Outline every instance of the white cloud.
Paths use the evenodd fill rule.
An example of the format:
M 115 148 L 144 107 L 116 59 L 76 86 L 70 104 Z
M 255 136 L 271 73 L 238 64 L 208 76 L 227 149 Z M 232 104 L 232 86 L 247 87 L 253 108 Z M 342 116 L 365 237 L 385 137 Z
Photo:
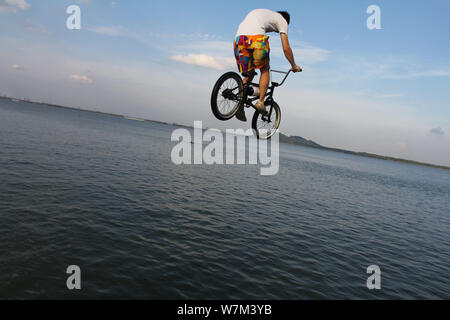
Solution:
M 11 68 L 16 70 L 20 70 L 23 68 L 21 66 L 17 64 L 13 64 L 12 66 L 11 64 Z
M 235 68 L 236 64 L 233 52 L 233 41 L 207 40 L 184 43 L 181 43 L 177 49 L 178 52 L 186 52 L 190 54 L 172 56 L 171 59 L 179 62 L 211 68 L 218 70 L 224 70 L 228 68 Z M 296 61 L 301 65 L 308 65 L 328 60 L 330 51 L 318 47 L 313 45 L 301 42 L 294 42 L 292 45 Z M 281 62 L 285 60 L 281 44 L 276 41 L 276 37 L 270 41 L 271 51 L 271 58 L 276 58 L 275 63 L 281 58 Z M 210 38 L 214 38 L 212 35 Z
M 172 41 L 172 40 L 187 41 L 194 41 L 199 40 L 206 41 L 210 41 L 215 40 L 216 36 L 210 34 L 200 33 L 168 33 L 154 32 L 151 32 L 141 35 L 142 37 L 149 38 L 155 38 L 163 40 L 167 40 Z
M 224 70 L 231 67 L 235 65 L 235 61 L 233 58 L 219 57 L 215 57 L 205 54 L 189 54 L 185 56 L 177 55 L 171 57 L 171 60 L 191 65 L 193 65 L 220 70 Z
M 301 65 L 302 64 L 311 64 L 320 62 L 328 60 L 328 57 L 331 51 L 310 45 L 305 44 L 293 50 L 294 55 Z
M 437 128 L 432 128 L 430 131 L 431 134 L 441 135 L 445 135 L 445 134 L 444 130 L 440 127 L 435 127 Z
M 214 40 L 214 35 L 198 35 L 204 41 L 197 41 L 185 43 L 180 46 L 180 50 L 185 49 L 192 52 L 195 51 L 208 54 L 214 56 L 218 54 L 229 54 L 229 56 L 233 57 L 233 41 Z M 308 43 L 297 41 L 291 41 L 291 45 L 296 61 L 301 65 L 308 64 L 312 64 L 328 60 L 331 53 L 331 51 L 324 49 Z M 271 58 L 276 57 L 285 60 L 279 36 L 273 36 L 270 38 Z
M 122 36 L 128 34 L 128 30 L 125 28 L 121 26 L 99 26 L 95 27 L 87 28 L 89 31 L 100 34 L 110 36 Z
M 390 98 L 401 97 L 404 95 L 400 94 L 382 94 L 375 97 L 378 98 Z
M 24 10 L 28 9 L 31 5 L 24 0 L 0 0 L 0 12 L 18 12 L 18 10 Z
M 291 45 L 295 58 L 296 62 L 300 65 L 309 65 L 328 60 L 329 56 L 331 52 L 330 51 L 304 42 L 292 41 Z M 273 37 L 275 38 L 270 42 L 271 52 L 271 56 L 284 57 L 283 49 L 280 43 L 276 41 L 277 37 Z
M 411 72 L 408 72 L 404 74 L 397 74 L 387 75 L 386 78 L 397 79 L 413 79 L 425 77 L 450 77 L 450 70 L 440 69 L 433 69 L 431 70 L 427 70 Z
M 70 79 L 75 82 L 86 84 L 90 84 L 94 81 L 93 80 L 85 75 L 82 75 L 74 74 L 70 76 Z
M 50 34 L 50 31 L 44 26 L 40 24 L 36 23 L 31 23 L 28 19 L 23 25 L 24 28 L 29 31 L 34 32 L 49 34 Z
M 382 55 L 384 56 L 371 55 L 361 56 L 336 53 L 325 66 L 325 68 L 315 68 L 313 76 L 322 86 L 326 82 L 336 84 L 348 83 L 352 82 L 358 85 L 366 85 L 366 81 L 374 80 L 379 81 L 385 79 L 402 81 L 403 80 L 418 80 L 430 78 L 435 78 L 446 79 L 450 78 L 450 67 L 447 65 L 428 66 L 419 61 L 415 58 L 405 55 Z M 380 93 L 377 98 L 392 98 L 394 95 Z M 394 92 L 395 96 L 399 95 Z
M 198 38 L 201 39 L 196 41 L 184 43 L 183 42 L 180 46 L 181 49 L 185 49 L 189 51 L 196 51 L 210 53 L 216 53 L 214 54 L 220 53 L 224 54 L 225 53 L 229 53 L 233 54 L 233 41 L 226 41 L 212 40 L 204 39 Z M 208 36 L 206 35 L 199 35 L 199 37 Z M 214 36 L 209 36 L 212 37 Z
M 450 71 L 448 70 L 427 70 L 425 71 L 419 72 L 414 74 L 414 76 L 429 77 L 446 77 L 450 76 Z

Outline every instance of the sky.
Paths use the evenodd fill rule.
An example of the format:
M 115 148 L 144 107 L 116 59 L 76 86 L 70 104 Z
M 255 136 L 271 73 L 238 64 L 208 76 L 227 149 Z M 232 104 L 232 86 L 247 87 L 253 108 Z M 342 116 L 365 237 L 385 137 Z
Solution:
M 233 55 L 233 40 L 239 24 L 251 9 L 262 8 L 290 11 L 291 17 L 288 36 L 297 62 L 305 71 L 290 76 L 285 85 L 275 92 L 275 98 L 282 110 L 281 133 L 305 137 L 326 146 L 368 152 L 450 166 L 450 0 L 387 1 L 383 0 L 254 1 L 168 0 L 163 1 L 57 0 L 0 0 L 0 94 L 86 109 L 189 125 L 200 119 L 205 127 L 224 129 L 229 128 L 250 128 L 251 122 L 242 123 L 234 119 L 225 123 L 215 119 L 210 109 L 210 94 L 216 80 L 226 71 L 237 71 Z M 273 69 L 289 70 L 290 65 L 283 56 L 278 34 L 270 33 L 271 65 Z M 70 30 L 66 27 L 67 7 L 74 4 L 81 8 L 81 30 Z M 365 24 L 370 15 L 366 11 L 370 5 L 378 5 L 381 12 L 381 29 L 369 30 Z M 251 119 L 251 113 L 247 110 L 247 118 Z

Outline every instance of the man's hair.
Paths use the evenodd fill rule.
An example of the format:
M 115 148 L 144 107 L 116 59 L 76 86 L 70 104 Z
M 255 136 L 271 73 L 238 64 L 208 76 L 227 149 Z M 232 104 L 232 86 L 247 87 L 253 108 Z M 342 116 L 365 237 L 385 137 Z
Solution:
M 289 25 L 290 23 L 290 14 L 286 11 L 277 11 L 278 13 L 282 15 L 285 20 L 286 20 Z

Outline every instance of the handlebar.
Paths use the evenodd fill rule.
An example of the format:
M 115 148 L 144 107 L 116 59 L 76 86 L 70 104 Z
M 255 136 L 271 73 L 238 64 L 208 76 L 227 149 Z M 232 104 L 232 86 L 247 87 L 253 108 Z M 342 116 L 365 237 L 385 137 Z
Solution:
M 274 86 L 279 86 L 283 85 L 283 84 L 289 75 L 292 71 L 292 69 L 291 69 L 287 72 L 275 70 L 269 70 L 272 72 L 278 73 L 285 74 L 285 76 L 282 81 L 282 82 L 278 84 L 274 83 L 276 85 Z
M 272 72 L 284 74 L 287 74 L 292 71 L 292 69 L 287 72 L 283 71 L 280 71 L 271 69 L 270 71 Z

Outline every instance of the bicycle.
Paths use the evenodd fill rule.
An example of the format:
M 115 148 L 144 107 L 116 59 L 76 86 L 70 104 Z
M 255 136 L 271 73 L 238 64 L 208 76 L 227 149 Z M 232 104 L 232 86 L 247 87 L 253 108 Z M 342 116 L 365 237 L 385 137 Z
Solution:
M 253 107 L 255 110 L 252 121 L 252 127 L 256 134 L 258 139 L 270 139 L 275 133 L 279 126 L 281 119 L 281 111 L 279 105 L 274 101 L 273 96 L 275 88 L 282 86 L 292 70 L 286 72 L 274 70 L 269 70 L 272 72 L 286 74 L 281 83 L 274 82 L 272 81 L 265 96 L 265 106 L 270 106 L 269 111 L 265 114 L 258 111 L 255 107 L 253 103 L 259 99 L 259 84 L 253 83 L 251 81 L 257 73 L 254 71 L 243 73 L 242 76 L 249 78 L 249 82 L 245 85 L 240 75 L 235 72 L 227 72 L 218 79 L 213 89 L 211 97 L 211 105 L 212 111 L 216 118 L 222 121 L 229 120 L 235 116 L 242 104 L 248 108 Z

